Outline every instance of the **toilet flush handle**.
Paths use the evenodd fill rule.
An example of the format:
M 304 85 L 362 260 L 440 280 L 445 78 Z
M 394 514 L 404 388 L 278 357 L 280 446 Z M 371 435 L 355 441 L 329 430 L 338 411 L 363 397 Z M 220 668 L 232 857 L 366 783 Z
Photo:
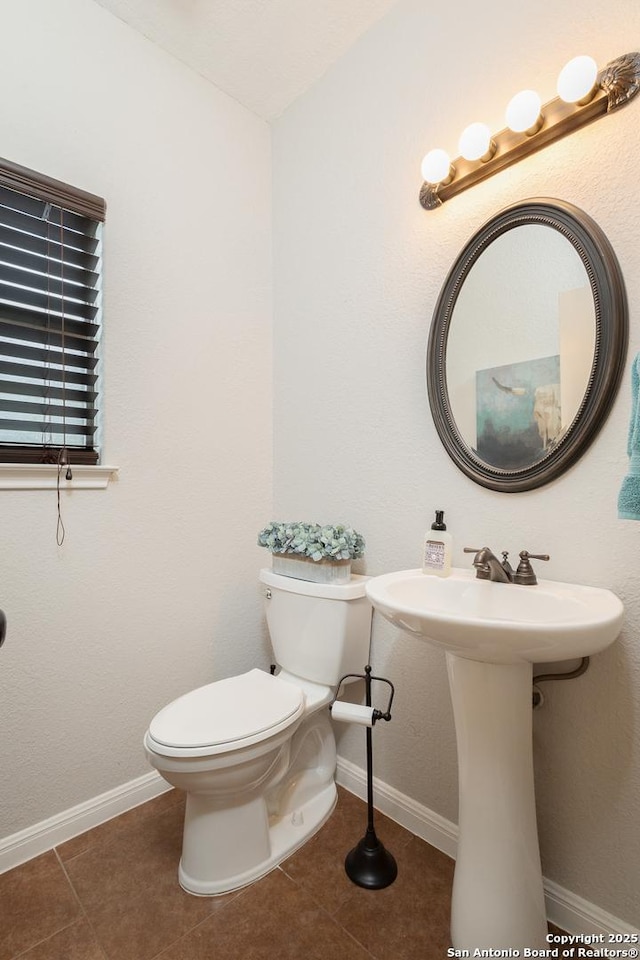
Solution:
M 272 593 L 270 589 L 266 588 L 264 592 L 265 599 L 269 599 L 268 600 L 272 598 Z

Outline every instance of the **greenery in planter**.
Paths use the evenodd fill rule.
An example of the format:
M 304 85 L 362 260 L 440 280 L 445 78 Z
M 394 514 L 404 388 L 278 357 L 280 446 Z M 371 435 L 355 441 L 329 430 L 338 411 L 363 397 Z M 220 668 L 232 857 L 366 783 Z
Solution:
M 309 558 L 315 561 L 326 559 L 341 560 L 356 559 L 364 555 L 365 539 L 351 527 L 341 524 L 323 526 L 316 524 L 297 522 L 286 523 L 273 521 L 258 534 L 258 544 L 269 549 L 271 553 Z

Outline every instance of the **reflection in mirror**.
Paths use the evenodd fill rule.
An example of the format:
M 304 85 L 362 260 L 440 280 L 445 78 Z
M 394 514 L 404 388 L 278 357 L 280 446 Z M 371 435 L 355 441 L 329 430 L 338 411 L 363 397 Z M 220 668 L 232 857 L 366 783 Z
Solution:
M 617 259 L 603 231 L 583 212 L 563 201 L 528 200 L 508 207 L 482 227 L 466 244 L 450 271 L 436 305 L 429 337 L 427 371 L 429 401 L 437 430 L 450 457 L 474 481 L 490 488 L 510 492 L 535 488 L 555 478 L 582 455 L 606 419 L 619 384 L 627 346 L 627 308 L 623 281 Z
M 446 355 L 447 383 L 452 412 L 463 440 L 481 460 L 496 467 L 509 469 L 527 467 L 545 454 L 570 427 L 584 399 L 594 359 L 596 329 L 593 297 L 585 266 L 568 239 L 548 225 L 530 224 L 513 228 L 492 241 L 468 272 L 453 310 Z

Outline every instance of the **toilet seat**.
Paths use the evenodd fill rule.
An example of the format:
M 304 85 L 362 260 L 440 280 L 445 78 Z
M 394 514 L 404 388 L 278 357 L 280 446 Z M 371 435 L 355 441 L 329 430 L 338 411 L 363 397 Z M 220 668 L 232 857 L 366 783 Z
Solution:
M 245 674 L 221 680 L 198 688 L 180 697 L 161 710 L 151 722 L 146 739 L 148 747 L 155 752 L 168 757 L 209 756 L 234 750 L 257 743 L 285 729 L 303 715 L 305 704 L 304 693 L 300 687 L 254 668 Z

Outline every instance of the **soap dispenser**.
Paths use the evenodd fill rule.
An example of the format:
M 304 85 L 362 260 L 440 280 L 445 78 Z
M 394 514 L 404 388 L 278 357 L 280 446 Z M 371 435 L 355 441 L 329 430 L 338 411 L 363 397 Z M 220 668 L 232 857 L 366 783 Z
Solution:
M 435 513 L 435 520 L 425 537 L 422 568 L 424 574 L 444 577 L 449 576 L 451 570 L 452 540 L 451 534 L 447 530 L 444 520 L 444 511 L 438 510 Z

